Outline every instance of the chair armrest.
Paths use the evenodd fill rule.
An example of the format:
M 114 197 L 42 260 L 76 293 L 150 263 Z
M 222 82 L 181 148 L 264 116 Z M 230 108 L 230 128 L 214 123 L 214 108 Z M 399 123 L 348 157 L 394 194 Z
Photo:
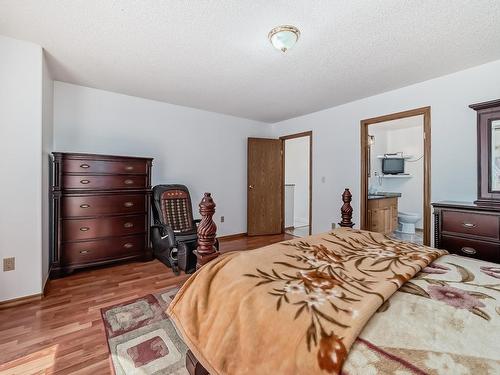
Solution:
M 170 226 L 163 224 L 156 224 L 151 226 L 151 234 L 153 245 L 157 244 L 161 246 L 165 246 L 166 245 L 171 248 L 176 246 L 177 242 L 175 238 L 175 234 L 173 230 Z

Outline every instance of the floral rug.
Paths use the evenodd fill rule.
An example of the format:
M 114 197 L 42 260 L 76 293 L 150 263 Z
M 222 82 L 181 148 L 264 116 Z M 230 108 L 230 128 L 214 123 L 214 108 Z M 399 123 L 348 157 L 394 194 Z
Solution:
M 173 325 L 165 313 L 166 309 L 178 290 L 177 286 L 155 294 L 150 294 L 140 298 L 105 308 L 101 310 L 114 370 L 116 375 L 147 374 L 162 374 L 187 375 L 188 373 L 185 367 L 187 347 L 177 334 Z

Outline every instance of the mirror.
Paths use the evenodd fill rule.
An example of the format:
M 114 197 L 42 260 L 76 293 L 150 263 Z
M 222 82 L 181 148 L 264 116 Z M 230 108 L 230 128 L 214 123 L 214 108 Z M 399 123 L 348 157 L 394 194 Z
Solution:
M 478 157 L 477 161 L 478 181 L 478 198 L 474 203 L 478 205 L 500 207 L 500 99 L 486 102 L 469 105 L 473 109 L 477 112 L 477 137 Z
M 500 120 L 495 120 L 491 122 L 491 146 L 490 175 L 490 182 L 492 191 L 500 191 Z

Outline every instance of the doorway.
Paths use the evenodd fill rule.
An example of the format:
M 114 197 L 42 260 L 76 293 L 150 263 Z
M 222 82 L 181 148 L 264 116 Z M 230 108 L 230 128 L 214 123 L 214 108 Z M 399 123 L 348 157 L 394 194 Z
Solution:
M 430 106 L 361 121 L 361 229 L 384 233 L 391 237 L 419 244 L 430 245 L 430 222 L 431 218 L 430 201 L 430 126 Z
M 283 153 L 283 203 L 284 232 L 299 237 L 304 237 L 311 234 L 312 222 L 312 213 L 311 206 L 312 196 L 311 192 L 312 160 L 312 131 L 300 133 L 281 137 Z
M 284 136 L 278 139 L 258 138 L 248 138 L 247 175 L 247 232 L 248 236 L 287 233 L 301 237 L 311 234 L 312 219 L 312 131 Z

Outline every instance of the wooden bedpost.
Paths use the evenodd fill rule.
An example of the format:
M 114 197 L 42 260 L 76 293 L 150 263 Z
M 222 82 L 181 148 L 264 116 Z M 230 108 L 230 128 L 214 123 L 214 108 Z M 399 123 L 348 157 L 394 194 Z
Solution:
M 216 205 L 213 200 L 210 193 L 205 193 L 204 196 L 199 205 L 199 211 L 202 217 L 202 218 L 197 230 L 198 236 L 198 244 L 196 253 L 197 259 L 197 269 L 218 256 L 219 254 L 215 246 L 216 238 L 216 232 L 217 228 L 215 223 L 212 218 L 215 212 Z
M 343 204 L 341 208 L 341 215 L 342 219 L 340 223 L 339 224 L 340 227 L 349 227 L 351 228 L 355 225 L 352 221 L 352 217 L 353 209 L 350 203 L 352 200 L 352 195 L 349 190 L 347 187 L 342 195 Z

